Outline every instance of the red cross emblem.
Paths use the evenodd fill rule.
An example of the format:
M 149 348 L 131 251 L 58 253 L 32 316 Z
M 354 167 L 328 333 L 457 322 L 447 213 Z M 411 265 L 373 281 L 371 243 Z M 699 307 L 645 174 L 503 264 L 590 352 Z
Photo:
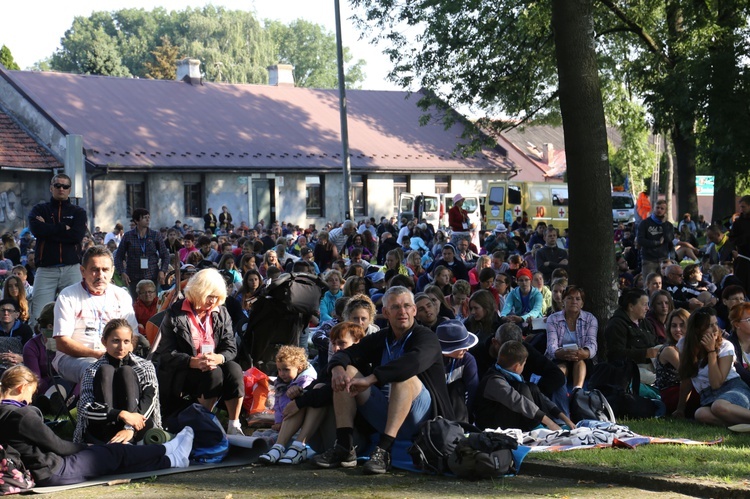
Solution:
M 565 210 L 562 208 L 560 208 L 558 213 L 561 218 L 564 217 L 565 213 Z
M 521 215 L 521 211 L 520 206 L 516 206 L 514 210 L 514 211 L 517 217 Z

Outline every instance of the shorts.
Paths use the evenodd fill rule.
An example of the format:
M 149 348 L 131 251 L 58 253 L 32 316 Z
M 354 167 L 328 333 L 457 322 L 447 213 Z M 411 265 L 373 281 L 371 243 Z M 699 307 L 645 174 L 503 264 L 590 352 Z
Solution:
M 708 406 L 718 400 L 724 400 L 732 404 L 742 407 L 746 409 L 750 409 L 750 388 L 739 376 L 729 381 L 725 382 L 722 386 L 715 390 L 709 387 L 700 392 L 700 400 L 701 406 Z
M 432 400 L 430 393 L 423 384 L 421 392 L 418 395 L 412 402 L 411 408 L 409 413 L 397 434 L 397 438 L 411 440 L 418 431 L 421 423 L 428 420 L 431 414 Z M 360 413 L 368 423 L 380 433 L 384 433 L 387 419 L 389 400 L 380 388 L 373 384 L 370 388 L 370 394 L 368 399 L 363 405 L 358 407 Z

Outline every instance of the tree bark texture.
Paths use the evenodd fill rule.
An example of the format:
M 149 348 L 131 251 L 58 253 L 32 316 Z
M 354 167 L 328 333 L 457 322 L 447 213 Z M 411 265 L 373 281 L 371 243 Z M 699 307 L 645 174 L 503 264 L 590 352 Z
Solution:
M 582 287 L 586 293 L 585 308 L 593 313 L 599 321 L 601 332 L 614 309 L 617 294 L 614 276 L 614 255 L 612 217 L 611 180 L 608 156 L 606 128 L 594 41 L 594 27 L 592 9 L 593 0 L 552 0 L 552 17 L 559 82 L 559 98 L 564 131 L 570 203 L 570 261 L 569 270 L 571 282 Z

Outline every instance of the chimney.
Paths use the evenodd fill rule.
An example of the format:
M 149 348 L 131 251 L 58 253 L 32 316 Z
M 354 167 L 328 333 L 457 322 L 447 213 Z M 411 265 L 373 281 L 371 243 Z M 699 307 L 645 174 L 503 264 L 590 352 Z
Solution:
M 202 79 L 200 71 L 200 59 L 185 58 L 184 59 L 177 61 L 176 76 L 176 81 L 186 81 L 192 85 L 202 84 Z
M 274 86 L 295 86 L 293 72 L 294 66 L 287 64 L 278 64 L 267 67 L 269 74 L 269 85 Z
M 553 144 L 549 143 L 543 144 L 542 157 L 544 163 L 548 165 L 552 165 L 554 154 L 554 148 Z

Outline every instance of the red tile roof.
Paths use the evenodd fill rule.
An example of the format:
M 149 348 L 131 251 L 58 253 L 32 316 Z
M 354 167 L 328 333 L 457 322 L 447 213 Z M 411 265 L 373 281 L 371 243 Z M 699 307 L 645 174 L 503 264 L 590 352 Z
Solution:
M 181 170 L 320 171 L 337 171 L 342 167 L 338 91 L 254 85 L 205 83 L 193 86 L 186 82 L 77 75 L 49 72 L 6 71 L 4 75 L 67 132 L 83 135 L 87 159 L 96 165 L 107 165 L 113 170 L 177 169 Z M 466 158 L 453 156 L 453 152 L 463 129 L 459 123 L 447 131 L 439 122 L 420 127 L 419 120 L 424 113 L 416 104 L 422 94 L 401 92 L 349 90 L 347 94 L 351 163 L 354 170 L 395 172 L 400 171 L 455 172 L 467 169 L 483 173 L 491 172 L 506 173 L 513 169 L 503 148 L 497 147 Z
M 34 170 L 43 169 L 61 168 L 63 165 L 55 159 L 49 151 L 38 143 L 27 133 L 7 114 L 0 110 L 0 168 L 14 168 Z

